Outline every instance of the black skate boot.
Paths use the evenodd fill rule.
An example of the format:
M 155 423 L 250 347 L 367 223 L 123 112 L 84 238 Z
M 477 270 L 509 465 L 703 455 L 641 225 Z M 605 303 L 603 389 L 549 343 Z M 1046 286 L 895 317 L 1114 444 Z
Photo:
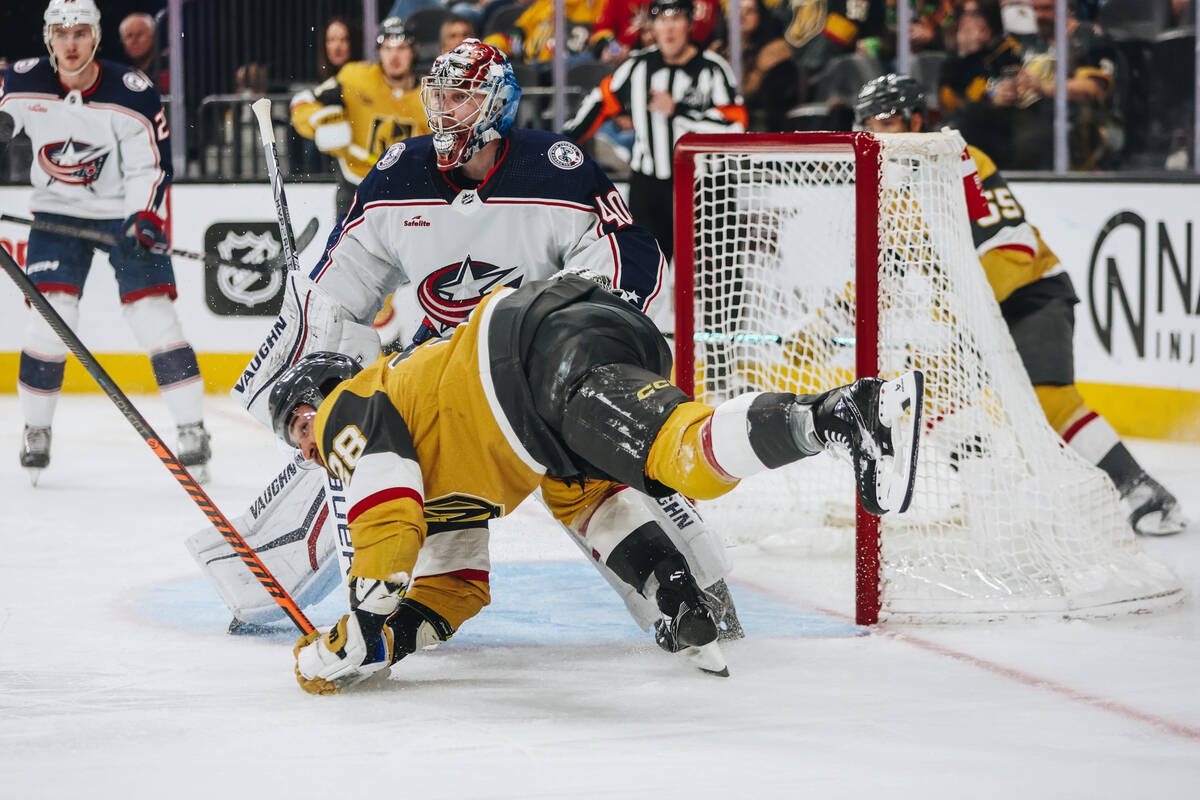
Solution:
M 685 653 L 703 672 L 728 677 L 728 668 L 716 642 L 719 634 L 717 603 L 713 597 L 700 589 L 682 557 L 677 554 L 660 563 L 654 570 L 659 582 L 655 601 L 664 617 L 655 623 L 655 642 L 669 653 Z
M 202 422 L 178 426 L 178 440 L 176 456 L 181 464 L 187 468 L 197 482 L 204 483 L 209 479 L 208 464 L 211 457 L 210 437 Z
M 35 426 L 25 425 L 23 430 L 22 445 L 19 458 L 21 466 L 29 471 L 32 484 L 36 486 L 42 470 L 49 466 L 50 458 L 51 428 L 47 426 Z
M 853 465 L 860 501 L 866 511 L 878 515 L 892 511 L 903 512 L 908 508 L 914 487 L 923 399 L 924 375 L 919 371 L 914 371 L 889 381 L 873 378 L 865 378 L 818 396 L 811 407 L 813 433 L 820 445 L 837 454 L 848 456 Z
M 1142 535 L 1169 535 L 1178 533 L 1188 526 L 1188 521 L 1181 510 L 1175 497 L 1164 487 L 1144 472 L 1121 490 L 1122 500 L 1129 512 L 1129 521 L 1135 532 Z

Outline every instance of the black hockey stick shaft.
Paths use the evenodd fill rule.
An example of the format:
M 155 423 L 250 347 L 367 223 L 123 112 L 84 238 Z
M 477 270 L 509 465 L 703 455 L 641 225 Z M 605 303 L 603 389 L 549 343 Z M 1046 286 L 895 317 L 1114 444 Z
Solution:
M 0 214 L 0 220 L 29 226 L 29 228 L 85 240 L 108 246 L 115 246 L 118 242 L 118 237 L 102 232 L 44 220 L 26 218 L 7 214 Z M 199 261 L 207 261 L 224 266 L 243 268 L 247 266 L 210 255 L 177 248 L 170 248 L 163 251 L 173 256 Z M 318 226 L 318 220 L 314 216 L 301 234 L 297 243 L 298 249 L 303 250 L 316 234 Z
M 271 101 L 264 97 L 250 105 L 258 123 L 269 177 L 271 183 L 287 271 L 298 271 L 297 250 L 282 178 L 279 167 L 278 152 L 270 114 Z
M 62 340 L 192 499 L 206 515 L 210 522 L 240 557 L 263 587 L 303 634 L 316 630 L 293 599 L 274 577 L 234 527 L 161 439 L 87 348 L 4 248 L 0 248 L 0 265 L 30 302 Z

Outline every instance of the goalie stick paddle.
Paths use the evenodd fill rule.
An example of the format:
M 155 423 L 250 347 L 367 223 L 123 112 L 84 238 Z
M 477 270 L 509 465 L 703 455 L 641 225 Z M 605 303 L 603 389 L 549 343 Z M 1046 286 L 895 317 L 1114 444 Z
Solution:
M 289 594 L 276 580 L 258 557 L 207 494 L 195 481 L 136 408 L 6 250 L 0 247 L 0 265 L 9 275 L 32 305 L 43 317 L 162 462 L 247 566 L 255 577 L 302 633 L 312 633 L 315 629 Z
M 0 214 L 0 220 L 28 226 L 32 229 L 85 240 L 108 246 L 115 246 L 119 241 L 118 237 L 103 232 L 42 220 L 37 220 L 6 214 Z M 225 260 L 211 255 L 177 248 L 168 248 L 164 252 L 172 256 L 237 268 L 245 268 L 247 265 Z M 297 252 L 303 251 L 316 235 L 319 224 L 317 218 L 313 217 L 296 239 Z M 286 262 L 281 258 L 279 264 L 286 269 Z

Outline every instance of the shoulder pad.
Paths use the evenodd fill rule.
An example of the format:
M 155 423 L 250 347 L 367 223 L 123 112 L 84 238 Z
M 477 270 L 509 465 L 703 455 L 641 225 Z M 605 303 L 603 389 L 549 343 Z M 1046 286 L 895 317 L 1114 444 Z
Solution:
M 19 92 L 51 92 L 58 94 L 61 88 L 56 79 L 55 73 L 50 66 L 48 56 L 20 59 L 9 66 L 4 76 L 4 89 L 6 93 Z

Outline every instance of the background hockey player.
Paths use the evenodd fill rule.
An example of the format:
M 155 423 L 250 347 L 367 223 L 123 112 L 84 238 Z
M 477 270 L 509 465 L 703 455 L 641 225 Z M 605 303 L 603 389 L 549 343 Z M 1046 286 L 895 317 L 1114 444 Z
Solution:
M 261 422 L 269 425 L 267 398 L 276 379 L 307 352 L 336 350 L 367 364 L 379 354 L 379 340 L 368 324 L 386 294 L 393 291 L 404 340 L 440 335 L 464 321 L 483 295 L 499 285 L 516 286 L 566 268 L 594 273 L 613 285 L 644 312 L 662 295 L 665 261 L 649 232 L 635 225 L 617 189 L 576 144 L 552 133 L 512 128 L 521 92 L 506 57 L 496 48 L 471 39 L 437 60 L 423 83 L 422 96 L 434 134 L 394 144 L 360 185 L 354 206 L 331 235 L 324 255 L 308 275 L 291 277 L 281 314 L 232 393 Z M 654 500 L 627 488 L 594 481 L 585 493 L 574 492 L 582 511 L 561 519 L 590 520 L 588 531 L 610 527 L 627 535 L 663 530 L 685 554 L 694 575 L 720 596 L 730 613 L 721 621 L 728 635 L 741 635 L 723 579 L 731 567 L 721 540 L 682 496 Z M 599 562 L 597 567 L 625 601 L 636 621 L 647 630 L 659 616 L 658 609 Z M 586 553 L 591 551 L 579 527 L 571 525 L 570 536 Z M 298 518 L 283 525 L 288 531 L 302 526 Z
M 1033 226 L 1025 219 L 1024 211 L 989 157 L 977 148 L 967 146 L 978 170 L 989 212 L 972 220 L 973 241 L 1005 320 L 1049 422 L 1074 449 L 1109 475 L 1128 507 L 1130 523 L 1139 534 L 1169 534 L 1179 532 L 1188 524 L 1174 496 L 1142 469 L 1105 419 L 1087 407 L 1075 384 L 1073 355 L 1074 306 L 1079 302 L 1069 276 Z M 858 123 L 876 133 L 921 132 L 925 124 L 926 101 L 918 83 L 906 75 L 887 74 L 866 84 L 859 93 L 855 109 Z
M 567 125 L 565 135 L 582 142 L 592 135 L 607 118 L 630 113 L 635 136 L 630 163 L 629 205 L 635 221 L 651 231 L 669 259 L 673 246 L 672 150 L 676 141 L 688 132 L 715 132 L 734 133 L 746 130 L 747 116 L 729 63 L 713 52 L 700 49 L 689 38 L 694 15 L 693 0 L 657 0 L 650 6 L 651 29 L 656 45 L 633 55 L 585 97 L 575 117 Z
M 363 371 L 346 356 L 318 352 L 284 373 L 270 394 L 272 426 L 279 437 L 348 485 L 354 555 L 350 573 L 350 611 L 328 632 L 303 635 L 295 647 L 297 680 L 306 691 L 325 695 L 355 683 L 416 650 L 445 640 L 489 601 L 489 565 L 486 529 L 454 530 L 436 522 L 439 510 L 473 504 L 481 517 L 501 517 L 539 487 L 554 515 L 577 527 L 587 484 L 624 484 L 656 497 L 677 491 L 706 500 L 725 494 L 744 477 L 831 449 L 851 458 L 861 503 L 872 514 L 905 510 L 911 497 L 923 395 L 921 373 L 910 373 L 891 382 L 870 378 L 822 394 L 748 393 L 713 408 L 691 400 L 669 381 L 671 358 L 665 341 L 649 318 L 601 285 L 571 274 L 492 292 L 451 336 L 378 361 Z M 667 650 L 689 652 L 705 671 L 729 674 L 718 646 L 717 605 L 700 589 L 683 555 L 660 529 L 648 535 L 587 526 L 586 538 L 594 557 L 659 608 L 655 639 Z
M 334 76 L 313 89 L 296 93 L 291 104 L 291 119 L 297 134 L 313 140 L 318 149 L 336 158 L 338 163 L 336 209 L 339 218 L 348 210 L 355 189 L 380 156 L 394 143 L 429 131 L 417 92 L 417 77 L 413 71 L 415 52 L 401 19 L 391 16 L 380 24 L 377 38 L 379 63 L 353 62 L 347 64 Z
M 29 236 L 27 274 L 72 328 L 78 322 L 79 302 L 96 247 L 106 251 L 119 287 L 123 315 L 140 345 L 150 356 L 154 375 L 178 429 L 177 457 L 201 480 L 210 457 L 209 436 L 202 423 L 202 383 L 195 352 L 186 341 L 174 306 L 176 288 L 161 208 L 172 175 L 167 122 L 158 93 L 142 73 L 125 65 L 94 59 L 100 36 L 100 14 L 92 0 L 52 0 L 44 13 L 44 41 L 51 55 L 17 61 L 6 73 L 0 97 L 0 130 L 29 135 L 36 156 L 31 169 L 33 228 Z M 20 356 L 18 388 L 25 425 L 20 461 L 36 475 L 49 464 L 52 420 L 63 380 L 67 348 L 38 313 L 32 312 Z M 37 228 L 38 221 L 114 236 L 120 243 L 110 247 Z

